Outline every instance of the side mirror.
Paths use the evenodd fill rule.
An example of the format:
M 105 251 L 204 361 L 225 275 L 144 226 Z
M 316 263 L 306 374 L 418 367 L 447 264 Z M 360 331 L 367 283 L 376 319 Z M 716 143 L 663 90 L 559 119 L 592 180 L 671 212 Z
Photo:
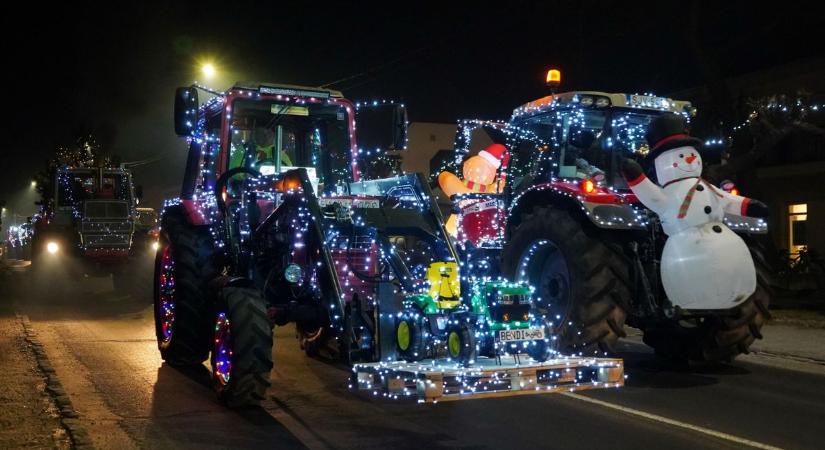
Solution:
M 195 128 L 197 121 L 197 110 L 199 105 L 197 89 L 193 87 L 178 87 L 175 93 L 174 116 L 174 121 L 175 131 L 178 136 L 190 136 Z
M 368 152 L 376 150 L 387 151 L 395 151 L 406 150 L 407 144 L 407 113 L 405 105 L 388 103 L 370 104 L 359 106 L 356 113 L 357 130 L 356 137 L 358 148 Z

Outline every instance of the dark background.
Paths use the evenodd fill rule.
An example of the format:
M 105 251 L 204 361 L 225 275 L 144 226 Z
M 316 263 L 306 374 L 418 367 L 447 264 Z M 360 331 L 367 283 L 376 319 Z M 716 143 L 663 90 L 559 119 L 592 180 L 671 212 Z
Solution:
M 345 80 L 333 86 L 353 100 L 389 98 L 406 101 L 413 121 L 452 122 L 461 118 L 507 118 L 515 106 L 548 93 L 542 82 L 547 66 L 563 69 L 563 90 L 586 89 L 621 92 L 653 92 L 663 95 L 705 86 L 721 100 L 699 113 L 728 124 L 736 120 L 719 80 L 824 55 L 822 33 L 825 18 L 816 2 L 757 3 L 753 2 L 501 2 L 486 6 L 479 2 L 462 6 L 439 3 L 387 2 L 361 7 L 340 3 L 299 2 L 303 8 L 278 2 L 232 2 L 223 3 L 71 3 L 6 6 L 2 19 L 4 72 L 7 78 L 2 119 L 4 144 L 0 154 L 0 198 L 16 210 L 33 212 L 29 182 L 57 146 L 71 144 L 80 136 L 91 132 L 107 151 L 127 161 L 158 157 L 158 161 L 136 168 L 137 183 L 144 186 L 149 206 L 158 206 L 162 196 L 176 195 L 186 148 L 173 134 L 171 113 L 173 88 L 199 79 L 198 62 L 208 58 L 217 64 L 220 79 L 208 84 L 223 90 L 236 80 L 256 80 L 313 85 Z

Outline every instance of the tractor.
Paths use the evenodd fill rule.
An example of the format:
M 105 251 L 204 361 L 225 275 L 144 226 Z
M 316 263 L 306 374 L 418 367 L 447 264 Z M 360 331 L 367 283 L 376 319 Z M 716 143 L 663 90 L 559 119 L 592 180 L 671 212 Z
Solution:
M 77 275 L 100 276 L 112 275 L 116 289 L 130 290 L 137 286 L 130 263 L 137 215 L 136 206 L 141 193 L 140 187 L 133 186 L 132 175 L 128 169 L 113 167 L 75 167 L 63 166 L 55 171 L 53 200 L 44 204 L 41 213 L 34 217 L 31 249 L 32 269 L 35 276 L 44 279 L 34 285 L 41 287 L 47 286 L 51 283 L 59 283 L 69 288 L 76 283 Z
M 626 335 L 625 325 L 641 329 L 645 341 L 662 357 L 676 361 L 726 361 L 747 350 L 769 316 L 768 307 L 771 294 L 766 280 L 770 272 L 759 244 L 768 228 L 765 220 L 727 215 L 724 222 L 744 239 L 752 253 L 757 273 L 757 288 L 753 296 L 735 307 L 706 310 L 686 310 L 672 305 L 660 283 L 659 260 L 666 237 L 655 214 L 643 207 L 633 195 L 618 169 L 624 158 L 641 158 L 648 150 L 644 135 L 649 122 L 666 111 L 691 117 L 696 112 L 689 102 L 654 96 L 582 91 L 553 94 L 517 107 L 507 122 L 462 121 L 459 127 L 452 170 L 457 171 L 479 138 L 506 145 L 510 156 L 509 165 L 499 169 L 508 182 L 503 192 L 495 194 L 477 194 L 451 199 L 471 233 L 458 234 L 460 252 L 468 252 L 475 265 L 535 288 L 537 311 L 551 320 L 560 351 L 570 354 L 594 355 L 614 351 L 618 339 Z
M 510 333 L 498 341 L 513 344 L 509 351 L 549 348 L 549 335 L 528 328 L 539 320 L 531 320 L 529 296 L 513 287 L 501 285 L 474 298 L 460 298 L 460 284 L 473 281 L 458 275 L 459 256 L 443 225 L 444 220 L 423 174 L 392 175 L 381 160 L 388 150 L 404 150 L 406 143 L 406 109 L 392 102 L 357 106 L 335 90 L 267 83 L 238 83 L 225 92 L 208 91 L 213 97 L 200 105 L 197 85 L 176 90 L 175 131 L 190 143 L 180 198 L 166 201 L 160 219 L 160 232 L 155 263 L 154 304 L 157 343 L 163 360 L 172 365 L 201 364 L 209 358 L 214 387 L 220 399 L 230 407 L 258 404 L 268 388 L 272 359 L 272 327 L 294 324 L 300 347 L 310 356 L 324 357 L 350 365 L 362 362 L 395 361 L 424 339 L 423 320 L 441 343 L 426 350 L 430 358 L 446 352 L 455 365 L 471 365 L 480 346 L 497 346 L 475 327 L 487 326 Z M 481 322 L 480 318 L 507 313 L 508 308 L 516 308 L 522 316 Z M 420 320 L 410 321 L 410 310 L 421 311 Z M 491 311 L 479 304 L 491 300 Z

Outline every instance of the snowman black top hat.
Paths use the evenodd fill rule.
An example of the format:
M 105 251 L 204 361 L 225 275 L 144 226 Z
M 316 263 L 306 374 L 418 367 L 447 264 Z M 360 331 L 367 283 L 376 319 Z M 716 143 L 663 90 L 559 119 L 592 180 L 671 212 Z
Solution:
M 686 119 L 681 115 L 673 113 L 665 113 L 652 120 L 648 127 L 645 137 L 650 147 L 650 150 L 646 157 L 646 162 L 652 162 L 657 156 L 670 149 L 686 146 L 691 146 L 697 149 L 697 151 L 701 149 L 702 141 L 689 135 L 687 123 Z

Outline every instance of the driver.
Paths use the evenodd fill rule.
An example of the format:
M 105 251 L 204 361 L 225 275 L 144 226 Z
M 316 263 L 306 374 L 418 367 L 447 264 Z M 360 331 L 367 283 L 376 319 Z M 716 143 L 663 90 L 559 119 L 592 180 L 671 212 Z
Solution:
M 256 161 L 274 160 L 275 138 L 275 134 L 273 130 L 265 127 L 259 127 L 255 129 L 254 137 Z M 280 154 L 281 166 L 293 166 L 292 160 L 284 149 L 280 149 Z
M 601 149 L 599 140 L 596 134 L 593 130 L 582 127 L 571 127 L 568 141 L 567 158 L 573 159 L 578 172 L 583 174 L 585 178 L 591 178 L 598 179 L 604 177 L 604 173 L 600 168 L 593 164 L 601 159 Z

